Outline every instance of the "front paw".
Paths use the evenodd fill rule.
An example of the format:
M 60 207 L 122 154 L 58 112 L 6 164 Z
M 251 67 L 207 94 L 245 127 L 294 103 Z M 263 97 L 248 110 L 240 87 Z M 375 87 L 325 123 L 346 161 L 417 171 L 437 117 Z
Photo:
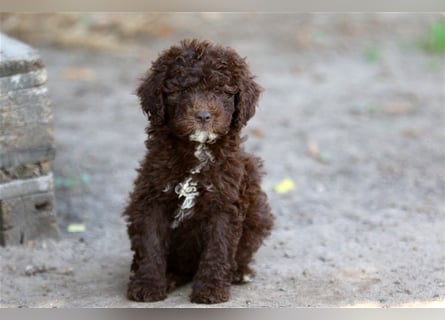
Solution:
M 248 267 L 243 267 L 245 268 L 240 268 L 232 273 L 232 283 L 235 284 L 244 284 L 252 282 L 254 277 L 255 277 L 255 272 Z
M 191 295 L 191 302 L 205 304 L 213 304 L 227 302 L 230 298 L 230 285 L 219 286 L 212 284 L 209 285 L 205 284 L 199 284 L 194 286 L 193 291 Z
M 127 293 L 127 297 L 131 300 L 142 302 L 152 302 L 164 300 L 167 296 L 167 289 L 165 285 L 154 284 L 154 281 L 147 281 L 135 279 L 131 279 L 129 283 Z

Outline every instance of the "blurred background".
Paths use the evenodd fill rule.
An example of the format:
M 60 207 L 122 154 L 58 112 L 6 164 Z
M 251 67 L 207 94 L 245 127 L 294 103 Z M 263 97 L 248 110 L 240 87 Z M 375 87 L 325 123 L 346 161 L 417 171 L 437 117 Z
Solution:
M 0 31 L 37 48 L 48 71 L 48 87 L 52 101 L 57 156 L 52 165 L 55 178 L 56 206 L 62 237 L 60 242 L 29 243 L 28 248 L 0 248 L 2 271 L 1 303 L 5 306 L 137 306 L 124 298 L 131 256 L 122 211 L 136 175 L 135 169 L 145 153 L 144 145 L 146 120 L 134 94 L 140 78 L 160 52 L 184 38 L 208 39 L 235 48 L 248 62 L 259 83 L 265 88 L 257 114 L 243 131 L 249 137 L 244 147 L 264 159 L 267 173 L 263 184 L 277 218 L 276 229 L 259 253 L 255 265 L 259 277 L 251 285 L 233 288 L 233 300 L 222 306 L 444 306 L 445 290 L 444 216 L 445 174 L 444 88 L 445 22 L 443 14 L 320 14 L 198 13 L 93 13 L 31 14 L 1 13 Z M 190 287 L 186 287 L 174 292 L 168 299 L 152 306 L 187 306 Z M 22 271 L 28 266 L 48 265 L 73 270 L 68 275 L 47 271 L 31 277 Z

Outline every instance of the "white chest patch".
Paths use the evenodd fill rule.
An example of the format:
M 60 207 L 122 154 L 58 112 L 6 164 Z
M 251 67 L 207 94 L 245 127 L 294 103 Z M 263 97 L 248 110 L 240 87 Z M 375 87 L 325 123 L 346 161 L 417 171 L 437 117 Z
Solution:
M 207 146 L 207 143 L 211 144 L 215 142 L 218 136 L 211 132 L 197 131 L 189 137 L 191 141 L 199 142 L 195 150 L 194 155 L 199 161 L 199 164 L 190 170 L 190 175 L 182 182 L 176 185 L 174 190 L 178 197 L 182 201 L 174 217 L 171 227 L 173 229 L 178 227 L 184 218 L 191 216 L 193 213 L 192 209 L 195 204 L 196 198 L 199 194 L 196 181 L 193 181 L 193 175 L 199 173 L 205 166 L 214 161 L 214 157 Z M 214 190 L 212 185 L 205 186 L 206 190 L 210 192 Z M 164 192 L 168 192 L 171 186 L 166 186 Z

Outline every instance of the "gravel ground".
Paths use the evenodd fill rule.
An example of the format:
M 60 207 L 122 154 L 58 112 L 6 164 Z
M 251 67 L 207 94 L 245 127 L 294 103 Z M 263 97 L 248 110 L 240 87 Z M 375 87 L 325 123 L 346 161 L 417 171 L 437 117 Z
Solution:
M 256 255 L 257 278 L 250 284 L 232 287 L 232 300 L 217 307 L 335 307 L 358 306 L 385 307 L 414 306 L 445 306 L 445 206 L 444 55 L 423 50 L 421 42 L 431 23 L 442 19 L 441 15 L 389 14 L 372 15 L 290 14 L 173 14 L 162 16 L 163 31 L 123 46 L 132 50 L 91 50 L 35 43 L 47 65 L 51 95 L 53 100 L 57 154 L 53 167 L 56 179 L 57 208 L 63 240 L 35 242 L 23 247 L 0 248 L 1 284 L 0 307 L 201 307 L 189 302 L 190 284 L 175 291 L 165 301 L 154 303 L 134 303 L 125 297 L 131 257 L 125 224 L 121 214 L 136 174 L 135 170 L 144 153 L 144 129 L 146 122 L 133 93 L 141 76 L 159 51 L 185 37 L 200 37 L 230 45 L 246 56 L 258 81 L 265 89 L 258 112 L 244 131 L 249 137 L 244 147 L 265 159 L 267 173 L 264 185 L 277 218 L 275 231 Z M 286 193 L 276 193 L 273 188 L 285 178 L 293 181 L 295 188 Z M 87 229 L 79 234 L 66 231 L 73 223 L 82 223 Z

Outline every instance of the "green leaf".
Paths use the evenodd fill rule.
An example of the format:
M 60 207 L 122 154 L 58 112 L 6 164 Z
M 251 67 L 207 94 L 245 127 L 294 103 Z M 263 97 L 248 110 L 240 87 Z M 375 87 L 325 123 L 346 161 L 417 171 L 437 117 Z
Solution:
M 68 232 L 73 233 L 85 232 L 86 231 L 86 227 L 85 224 L 81 223 L 73 223 L 68 225 L 67 230 Z

